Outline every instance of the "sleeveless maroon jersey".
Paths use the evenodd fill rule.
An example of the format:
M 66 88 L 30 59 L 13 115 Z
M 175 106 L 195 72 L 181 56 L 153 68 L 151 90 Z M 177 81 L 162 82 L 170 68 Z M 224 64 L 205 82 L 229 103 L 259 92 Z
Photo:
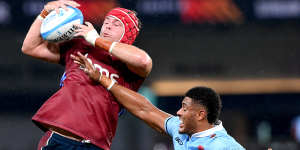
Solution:
M 33 122 L 37 124 L 41 128 L 46 131 L 41 124 L 51 125 L 66 130 L 84 138 L 97 146 L 106 150 L 109 150 L 112 140 L 115 135 L 120 107 L 118 103 L 114 99 L 113 95 L 106 89 L 103 86 L 92 81 L 73 61 L 70 57 L 70 54 L 75 54 L 79 51 L 90 59 L 97 69 L 112 80 L 116 80 L 119 84 L 135 91 L 139 88 L 144 80 L 145 79 L 131 72 L 126 66 L 126 65 L 114 57 L 104 50 L 95 48 L 89 44 L 83 39 L 74 39 L 74 40 L 61 44 L 60 48 L 61 56 L 61 64 L 65 65 L 65 70 L 67 78 L 64 81 L 64 86 L 53 95 L 46 101 L 32 118 Z

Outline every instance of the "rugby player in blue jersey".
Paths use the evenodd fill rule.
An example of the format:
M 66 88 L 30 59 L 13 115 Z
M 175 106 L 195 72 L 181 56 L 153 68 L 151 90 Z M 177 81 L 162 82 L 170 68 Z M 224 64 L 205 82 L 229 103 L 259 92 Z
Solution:
M 94 81 L 99 82 L 115 96 L 118 102 L 124 106 L 128 111 L 145 122 L 154 129 L 162 133 L 166 133 L 172 137 L 174 148 L 176 150 L 244 150 L 244 148 L 232 137 L 228 134 L 222 125 L 222 123 L 219 119 L 219 115 L 222 107 L 221 100 L 218 94 L 210 88 L 204 87 L 194 87 L 187 92 L 182 102 L 182 107 L 177 111 L 177 116 L 173 116 L 157 108 L 153 105 L 144 97 L 138 93 L 133 91 L 118 84 L 103 75 L 99 75 L 91 63 L 82 55 L 79 55 L 73 58 L 75 63 L 79 64 L 80 68 L 84 67 L 83 71 Z

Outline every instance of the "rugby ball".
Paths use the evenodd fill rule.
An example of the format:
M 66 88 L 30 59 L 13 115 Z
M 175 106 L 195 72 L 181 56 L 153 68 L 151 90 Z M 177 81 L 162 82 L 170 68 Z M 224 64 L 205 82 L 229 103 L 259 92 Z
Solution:
M 56 11 L 51 11 L 43 21 L 41 27 L 40 32 L 43 39 L 52 42 L 59 42 L 66 41 L 72 39 L 75 33 L 76 26 L 73 25 L 78 24 L 83 24 L 83 15 L 81 11 L 77 8 L 75 8 L 68 6 L 68 10 L 67 11 L 61 8 L 59 9 L 59 13 L 56 13 Z

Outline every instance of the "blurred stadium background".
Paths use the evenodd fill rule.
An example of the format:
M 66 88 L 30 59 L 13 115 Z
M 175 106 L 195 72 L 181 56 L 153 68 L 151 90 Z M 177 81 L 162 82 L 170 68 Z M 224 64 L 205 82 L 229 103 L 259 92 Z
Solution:
M 295 0 L 78 0 L 82 5 L 82 9 L 86 20 L 99 24 L 108 10 L 113 7 L 120 6 L 138 11 L 143 24 L 143 29 L 135 44 L 148 52 L 153 60 L 153 70 L 140 92 L 150 99 L 156 106 L 174 115 L 179 108 L 183 93 L 188 89 L 197 85 L 207 85 L 217 90 L 222 95 L 223 105 L 221 119 L 227 131 L 249 150 L 266 150 L 269 146 L 276 150 L 298 150 L 300 138 L 300 113 L 300 45 L 300 0 Z M 39 140 L 43 133 L 31 123 L 31 117 L 43 102 L 59 88 L 59 81 L 64 69 L 58 65 L 50 64 L 28 57 L 21 53 L 22 42 L 32 22 L 39 13 L 47 1 L 37 0 L 0 0 L 0 43 L 1 47 L 0 64 L 0 150 L 30 150 L 35 149 Z M 172 150 L 171 139 L 156 132 L 127 112 L 120 119 L 117 133 L 112 146 L 112 150 Z

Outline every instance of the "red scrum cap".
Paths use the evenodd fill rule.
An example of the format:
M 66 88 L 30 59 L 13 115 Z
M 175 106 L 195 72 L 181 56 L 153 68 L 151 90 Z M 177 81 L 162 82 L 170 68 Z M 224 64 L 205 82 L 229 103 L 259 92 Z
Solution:
M 125 33 L 123 33 L 123 34 L 120 41 L 121 43 L 132 44 L 135 40 L 139 32 L 139 23 L 138 19 L 133 11 L 123 8 L 115 8 L 108 12 L 109 13 L 105 16 L 112 16 L 120 21 L 123 25 L 125 29 Z

